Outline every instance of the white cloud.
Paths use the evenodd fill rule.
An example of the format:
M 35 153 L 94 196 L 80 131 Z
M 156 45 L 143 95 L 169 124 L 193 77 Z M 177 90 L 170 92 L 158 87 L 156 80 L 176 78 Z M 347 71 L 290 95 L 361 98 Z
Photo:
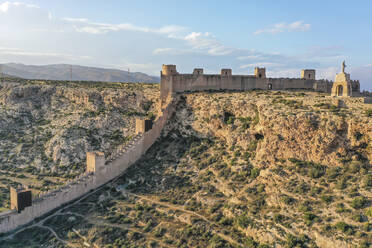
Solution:
M 87 23 L 89 20 L 85 18 L 72 18 L 67 17 L 60 19 L 67 22 L 74 22 Z
M 191 50 L 184 49 L 180 50 L 174 49 L 168 49 L 160 48 L 153 51 L 154 54 L 166 54 L 167 52 L 170 54 L 176 54 L 192 52 L 192 50 L 199 53 L 203 51 L 210 55 L 218 56 L 227 55 L 233 52 L 235 49 L 224 46 L 209 32 L 201 33 L 203 32 L 187 32 L 189 28 L 175 25 L 168 25 L 158 28 L 154 28 L 142 26 L 138 26 L 130 23 L 113 24 L 107 23 L 103 23 L 91 21 L 85 18 L 76 18 L 66 17 L 61 20 L 72 24 L 75 31 L 82 33 L 87 33 L 96 35 L 105 34 L 109 32 L 128 31 L 132 31 L 165 35 L 170 38 L 186 41 L 191 48 Z
M 228 55 L 235 51 L 236 49 L 225 46 L 221 43 L 208 32 L 204 33 L 198 32 L 192 32 L 187 35 L 184 38 L 194 50 L 205 51 L 208 53 L 206 54 L 217 56 Z
M 289 32 L 293 32 L 306 31 L 310 29 L 311 25 L 309 24 L 304 23 L 304 21 L 294 21 L 296 22 L 288 23 L 285 22 L 274 24 L 273 27 L 266 29 L 257 30 L 254 34 L 257 35 L 265 33 L 274 34 L 281 33 L 286 31 Z
M 0 54 L 3 55 L 23 56 L 32 57 L 50 57 L 61 58 L 71 60 L 79 60 L 83 59 L 84 60 L 91 59 L 91 57 L 89 56 L 81 56 L 63 53 L 40 52 L 37 52 L 24 50 L 17 48 L 12 48 L 0 47 Z
M 0 12 L 6 13 L 7 11 L 8 13 L 9 8 L 13 6 L 19 7 L 17 6 L 23 6 L 29 8 L 39 8 L 39 6 L 31 4 L 28 4 L 20 2 L 11 2 L 7 1 L 1 4 L 0 5 Z
M 74 18 L 66 17 L 61 19 L 66 22 L 74 23 L 74 27 L 76 31 L 81 32 L 92 34 L 105 34 L 111 31 L 113 32 L 122 31 L 132 31 L 149 33 L 162 34 L 167 35 L 172 38 L 177 37 L 178 33 L 185 30 L 185 28 L 180 26 L 173 25 L 169 25 L 158 28 L 153 28 L 138 26 L 128 23 L 115 24 L 105 23 L 94 22 L 89 20 L 85 18 Z
M 153 54 L 158 55 L 183 55 L 188 53 L 192 53 L 193 51 L 189 49 L 185 49 L 169 48 L 158 48 L 154 50 L 153 49 Z
M 243 56 L 239 56 L 235 59 L 240 60 L 247 60 L 258 59 L 262 57 L 262 55 L 256 54 L 254 55 Z
M 50 22 L 53 18 L 53 16 L 51 12 L 49 10 L 48 14 L 48 18 Z

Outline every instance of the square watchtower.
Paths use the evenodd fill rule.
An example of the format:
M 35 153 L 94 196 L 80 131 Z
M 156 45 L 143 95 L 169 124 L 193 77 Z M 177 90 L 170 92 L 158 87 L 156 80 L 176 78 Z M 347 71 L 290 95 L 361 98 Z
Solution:
M 10 193 L 11 209 L 15 209 L 19 212 L 23 211 L 26 207 L 32 206 L 32 195 L 31 190 L 23 188 L 15 188 L 11 187 L 10 189 Z
M 254 73 L 256 78 L 266 78 L 266 68 L 263 68 L 255 67 Z
M 314 80 L 315 80 L 316 72 L 314 69 L 303 69 L 301 72 L 301 79 Z
M 232 69 L 221 69 L 221 76 L 232 76 Z
M 136 118 L 136 134 L 144 133 L 152 129 L 153 125 L 153 121 L 149 119 Z
M 87 152 L 86 156 L 86 162 L 87 164 L 86 171 L 92 173 L 97 173 L 102 172 L 105 166 L 105 156 L 103 152 L 95 151 L 91 151 L 93 152 Z
M 203 75 L 203 69 L 201 68 L 195 68 L 193 72 L 193 75 Z

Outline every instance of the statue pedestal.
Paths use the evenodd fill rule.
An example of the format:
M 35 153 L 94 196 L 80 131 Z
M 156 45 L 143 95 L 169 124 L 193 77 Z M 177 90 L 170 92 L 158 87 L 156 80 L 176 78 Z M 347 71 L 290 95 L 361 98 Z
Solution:
M 352 96 L 352 87 L 350 78 L 350 74 L 349 74 L 342 72 L 338 74 L 337 73 L 335 80 L 332 87 L 331 96 L 340 97 L 348 97 Z

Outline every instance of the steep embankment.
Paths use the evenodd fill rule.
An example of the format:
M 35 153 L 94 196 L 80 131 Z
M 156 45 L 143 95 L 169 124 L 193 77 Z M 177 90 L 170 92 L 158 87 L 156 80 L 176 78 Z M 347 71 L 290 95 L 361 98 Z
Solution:
M 1 172 L 0 181 L 1 194 L 0 199 L 0 207 L 8 207 L 9 185 L 25 184 L 33 188 L 35 194 L 39 190 L 44 191 L 62 184 L 67 180 L 75 177 L 85 170 L 86 151 L 101 150 L 108 156 L 119 147 L 129 141 L 134 134 L 135 116 L 144 116 L 157 113 L 156 103 L 159 96 L 158 85 L 93 83 L 71 84 L 36 82 L 22 80 L 18 83 L 0 83 L 0 168 Z
M 307 93 L 269 92 L 259 91 L 240 93 L 202 93 L 186 95 L 179 104 L 176 113 L 165 128 L 162 138 L 133 166 L 129 168 L 126 174 L 100 191 L 53 216 L 40 225 L 17 234 L 13 240 L 6 241 L 3 246 L 20 247 L 25 244 L 63 246 L 81 246 L 84 242 L 101 247 L 275 247 L 366 247 L 370 245 L 372 237 L 371 178 L 371 161 L 372 119 L 365 111 L 368 106 L 351 102 L 348 109 L 339 109 L 332 104 L 332 100 L 322 95 Z M 40 233 L 44 235 L 38 239 L 29 238 L 29 233 Z

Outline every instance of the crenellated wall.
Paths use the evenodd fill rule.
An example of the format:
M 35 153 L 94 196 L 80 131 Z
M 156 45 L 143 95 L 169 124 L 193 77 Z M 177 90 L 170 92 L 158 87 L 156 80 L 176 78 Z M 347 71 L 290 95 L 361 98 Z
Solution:
M 174 111 L 176 106 L 177 99 L 168 98 L 153 125 L 152 129 L 147 132 L 138 135 L 122 150 L 106 160 L 104 166 L 100 165 L 100 169 L 93 172 L 89 171 L 77 179 L 70 182 L 66 185 L 58 189 L 39 196 L 38 198 L 33 200 L 32 206 L 26 207 L 23 211 L 19 213 L 15 210 L 8 211 L 0 214 L 0 233 L 4 233 L 12 231 L 25 225 L 55 209 L 63 205 L 79 198 L 91 191 L 103 185 L 119 176 L 126 171 L 126 169 L 138 160 L 154 143 L 161 134 L 161 132 L 167 121 Z
M 176 65 L 169 65 L 167 66 L 163 66 L 163 70 L 161 73 L 161 97 L 162 99 L 171 93 L 194 92 L 198 91 L 219 90 L 236 90 L 240 91 L 257 89 L 268 90 L 291 90 L 298 89 L 311 90 L 330 93 L 331 92 L 332 82 L 325 80 L 315 80 L 315 70 L 304 70 L 303 72 L 311 75 L 303 78 L 266 78 L 266 72 L 265 68 L 255 68 L 255 75 L 232 75 L 231 69 L 222 69 L 220 74 L 211 74 L 195 73 L 195 71 L 202 71 L 202 69 L 195 69 L 193 74 L 179 74 L 176 70 Z M 164 71 L 164 69 L 169 67 L 173 69 L 171 74 L 168 70 Z
M 204 74 L 200 75 L 194 74 L 178 74 L 169 76 L 162 75 L 162 95 L 167 95 L 167 92 L 180 92 L 193 91 L 216 90 L 242 90 L 261 89 L 265 90 L 270 89 L 270 84 L 273 90 L 300 89 L 305 89 L 314 90 L 314 86 L 316 83 L 324 87 L 318 87 L 321 89 L 328 90 L 327 81 L 322 80 L 318 80 L 294 78 L 258 78 L 254 76 L 238 75 L 208 75 Z

